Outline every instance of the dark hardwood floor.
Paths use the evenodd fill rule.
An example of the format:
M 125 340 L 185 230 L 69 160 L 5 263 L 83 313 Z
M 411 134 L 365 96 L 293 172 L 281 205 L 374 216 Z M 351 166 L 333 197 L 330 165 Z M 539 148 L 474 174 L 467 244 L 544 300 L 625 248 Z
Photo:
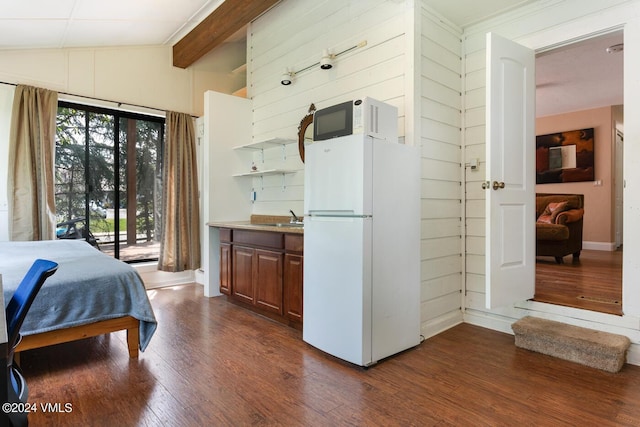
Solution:
M 622 315 L 622 251 L 605 251 L 583 250 L 578 261 L 574 262 L 571 256 L 564 257 L 564 264 L 557 264 L 553 257 L 537 257 L 536 262 L 536 290 L 534 300 L 618 315 Z
M 25 352 L 21 359 L 30 390 L 30 404 L 60 403 L 63 411 L 54 413 L 39 411 L 30 415 L 30 426 L 195 426 L 242 425 L 325 426 L 351 425 L 426 426 L 515 426 L 580 425 L 589 426 L 640 425 L 640 367 L 628 365 L 615 375 L 514 347 L 513 336 L 466 324 L 459 325 L 422 343 L 417 347 L 383 361 L 366 370 L 341 362 L 303 343 L 300 332 L 240 308 L 221 298 L 204 298 L 201 285 L 189 285 L 148 291 L 160 325 L 147 350 L 137 359 L 128 359 L 124 332 Z

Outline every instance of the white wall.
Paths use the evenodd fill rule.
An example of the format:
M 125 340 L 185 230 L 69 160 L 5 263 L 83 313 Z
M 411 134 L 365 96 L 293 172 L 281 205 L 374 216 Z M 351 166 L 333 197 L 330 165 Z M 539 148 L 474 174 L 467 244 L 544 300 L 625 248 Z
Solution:
M 405 33 L 406 5 L 402 2 L 376 1 L 284 0 L 252 24 L 248 41 L 248 66 L 249 94 L 253 102 L 253 140 L 257 141 L 277 137 L 297 139 L 297 126 L 312 102 L 319 109 L 343 101 L 369 96 L 398 106 L 400 134 L 404 137 L 405 95 Z M 301 172 L 285 176 L 286 184 L 284 189 L 281 176 L 264 177 L 264 183 L 257 178 L 253 184 L 258 193 L 253 213 L 284 215 L 291 209 L 301 214 L 303 210 L 303 164 L 299 158 L 296 144 L 287 145 L 284 160 L 280 147 L 266 151 L 264 166 L 256 153 L 258 167 L 287 167 Z M 323 48 L 338 53 L 365 40 L 367 45 L 338 57 L 332 70 L 321 70 L 315 67 L 298 75 L 292 85 L 284 86 L 279 83 L 285 67 L 300 70 L 319 61 Z
M 9 143 L 11 115 L 14 91 L 14 87 L 10 85 L 0 85 L 0 241 L 9 241 L 8 210 L 8 197 L 7 192 Z
M 253 141 L 276 137 L 297 138 L 297 126 L 312 102 L 318 108 L 359 97 L 370 96 L 396 106 L 399 112 L 399 133 L 403 142 L 422 147 L 421 310 L 423 336 L 431 336 L 462 321 L 462 300 L 461 193 L 461 30 L 417 1 L 337 1 L 284 0 L 252 24 L 248 43 L 249 95 L 253 101 Z M 296 144 L 287 145 L 284 160 L 281 148 L 266 149 L 264 166 L 258 154 L 254 158 L 259 167 L 287 167 L 299 171 L 285 177 L 285 187 L 280 176 L 254 179 L 253 185 L 258 194 L 252 213 L 286 215 L 289 209 L 302 213 L 304 165 L 299 161 Z M 367 44 L 337 58 L 333 69 L 325 71 L 315 67 L 298 75 L 291 86 L 281 86 L 281 73 L 287 67 L 299 70 L 319 61 L 323 49 L 328 48 L 337 53 L 366 40 Z
M 79 49 L 59 49 L 3 51 L 0 57 L 0 81 L 27 84 L 76 95 L 104 99 L 116 102 L 137 104 L 164 110 L 171 110 L 192 113 L 191 71 L 172 67 L 172 47 L 159 47 L 126 47 Z
M 461 30 L 423 5 L 418 12 L 420 39 L 416 42 L 417 65 L 415 69 L 419 82 L 418 128 L 415 132 L 419 135 L 422 146 L 422 212 L 421 243 L 422 310 L 423 334 L 428 337 L 436 334 L 462 321 L 462 289 L 463 285 L 462 228 L 463 207 L 462 203 L 461 168 L 462 85 L 461 74 Z
M 80 96 L 103 99 L 124 104 L 128 103 L 164 110 L 177 111 L 199 116 L 204 113 L 204 91 L 211 90 L 230 94 L 244 84 L 245 74 L 231 74 L 231 70 L 245 62 L 245 44 L 226 43 L 216 50 L 206 55 L 186 70 L 172 66 L 172 46 L 141 46 L 59 49 L 3 50 L 0 56 L 0 82 L 27 84 Z
M 463 42 L 464 62 L 464 150 L 466 158 L 479 157 L 482 161 L 480 174 L 466 174 L 466 197 L 468 232 L 466 238 L 466 280 L 465 321 L 509 332 L 511 323 L 517 318 L 530 313 L 571 323 L 628 335 L 633 343 L 629 359 L 634 363 L 640 363 L 638 321 L 640 310 L 640 284 L 637 280 L 640 270 L 639 254 L 640 221 L 629 219 L 638 216 L 640 205 L 640 193 L 636 188 L 640 183 L 640 172 L 630 164 L 640 146 L 634 143 L 640 136 L 640 124 L 629 121 L 625 124 L 625 177 L 627 185 L 625 191 L 625 235 L 623 301 L 624 317 L 615 316 L 531 302 L 520 302 L 513 306 L 491 311 L 484 308 L 484 191 L 480 189 L 480 182 L 484 179 L 485 141 L 485 90 L 485 33 L 491 31 L 536 50 L 542 49 L 613 28 L 624 27 L 625 39 L 625 112 L 630 118 L 640 113 L 640 82 L 635 78 L 640 72 L 640 2 L 613 0 L 568 0 L 537 2 L 465 29 Z
M 203 206 L 203 215 L 202 219 L 204 231 L 202 244 L 205 296 L 219 296 L 219 230 L 205 225 L 212 221 L 240 221 L 249 219 L 251 211 L 249 195 L 250 183 L 247 178 L 231 176 L 249 165 L 248 154 L 233 148 L 248 143 L 251 137 L 251 127 L 241 125 L 250 121 L 251 111 L 251 101 L 230 95 L 209 91 L 205 93 L 205 116 L 203 120 L 203 140 L 204 146 L 202 150 L 204 167 L 202 178 L 201 199 Z

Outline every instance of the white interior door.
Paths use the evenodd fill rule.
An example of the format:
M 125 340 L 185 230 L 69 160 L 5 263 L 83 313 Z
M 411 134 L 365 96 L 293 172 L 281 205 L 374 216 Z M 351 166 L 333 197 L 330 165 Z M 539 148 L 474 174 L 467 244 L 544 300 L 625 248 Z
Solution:
M 483 186 L 486 190 L 486 307 L 490 309 L 504 306 L 533 297 L 535 289 L 535 160 L 533 155 L 535 148 L 535 51 L 488 32 L 487 36 L 486 137 L 487 176 Z

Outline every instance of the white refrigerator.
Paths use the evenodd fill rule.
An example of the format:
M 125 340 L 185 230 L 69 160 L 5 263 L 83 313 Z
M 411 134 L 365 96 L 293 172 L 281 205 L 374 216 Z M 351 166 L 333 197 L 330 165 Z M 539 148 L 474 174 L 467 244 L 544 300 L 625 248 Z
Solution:
M 303 340 L 324 352 L 360 366 L 368 366 L 382 359 L 417 345 L 420 341 L 420 154 L 415 147 L 373 139 L 363 135 L 353 135 L 310 144 L 305 150 L 304 243 Z

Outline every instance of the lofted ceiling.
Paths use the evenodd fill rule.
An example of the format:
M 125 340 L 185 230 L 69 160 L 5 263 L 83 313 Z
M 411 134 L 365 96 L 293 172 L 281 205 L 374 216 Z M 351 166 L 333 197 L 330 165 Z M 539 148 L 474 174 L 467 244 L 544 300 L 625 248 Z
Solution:
M 140 45 L 173 45 L 179 41 L 222 4 L 225 0 L 108 0 L 22 0 L 4 2 L 0 11 L 0 49 L 58 48 Z M 426 3 L 461 27 L 534 0 L 425 0 Z M 264 0 L 252 0 L 254 4 Z
M 63 48 L 141 45 L 175 45 L 197 32 L 199 24 L 215 12 L 225 0 L 64 0 L 21 0 L 4 3 L 0 12 L 0 49 Z M 537 61 L 537 79 L 538 91 L 537 104 L 538 116 L 608 105 L 622 104 L 622 54 L 604 54 L 604 47 L 621 41 L 623 35 L 619 32 L 613 36 L 603 36 L 540 55 Z M 426 4 L 461 28 L 518 7 L 542 0 L 423 0 Z M 225 33 L 226 40 L 242 41 L 245 33 L 242 29 L 234 34 Z M 175 65 L 188 66 L 187 62 Z M 262 0 L 250 0 L 258 4 Z
M 134 45 L 172 45 L 183 37 L 217 8 L 225 0 L 27 0 L 3 2 L 0 12 L 0 49 L 55 48 L 92 47 Z

